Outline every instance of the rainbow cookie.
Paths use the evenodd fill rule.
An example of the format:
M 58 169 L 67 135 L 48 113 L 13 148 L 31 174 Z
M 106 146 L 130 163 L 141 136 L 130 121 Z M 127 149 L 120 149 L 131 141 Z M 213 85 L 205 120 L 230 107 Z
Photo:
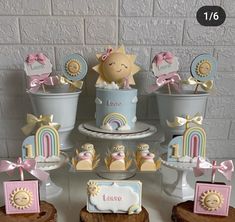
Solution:
M 35 158 L 37 162 L 56 162 L 60 160 L 59 156 L 60 154 L 60 147 L 59 136 L 58 132 L 54 127 L 46 125 L 39 128 L 36 132 L 35 136 L 30 136 L 26 138 L 23 142 L 22 149 L 22 153 L 23 159 L 34 158 Z
M 96 152 L 93 144 L 88 143 L 81 145 L 81 150 L 83 151 L 79 152 L 80 151 L 76 150 L 76 156 L 72 158 L 72 163 L 75 169 L 78 170 L 92 170 L 96 168 L 100 160 L 99 157 L 99 155 L 96 155 Z
M 122 171 L 127 170 L 130 166 L 132 161 L 129 158 L 129 153 L 127 152 L 125 152 L 125 147 L 122 145 L 115 145 L 114 147 L 113 145 L 112 152 L 108 151 L 106 155 L 105 162 L 107 168 L 112 171 Z
M 178 136 L 173 138 L 168 145 L 167 161 L 176 162 L 174 161 L 183 162 L 194 162 L 196 161 L 198 157 L 206 158 L 206 133 L 204 129 L 202 127 L 198 126 L 190 127 L 186 125 L 186 129 L 183 134 L 182 136 Z

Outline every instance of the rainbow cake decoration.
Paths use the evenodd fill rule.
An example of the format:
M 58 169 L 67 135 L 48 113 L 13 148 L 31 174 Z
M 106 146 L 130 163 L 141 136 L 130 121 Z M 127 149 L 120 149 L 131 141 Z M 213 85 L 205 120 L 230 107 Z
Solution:
M 42 126 L 35 132 L 37 133 L 33 136 L 29 136 L 23 141 L 22 148 L 22 156 L 24 160 L 27 159 L 36 158 L 34 159 L 38 162 L 56 162 L 60 160 L 59 156 L 60 154 L 60 147 L 59 136 L 58 132 L 53 126 L 45 125 L 46 126 Z
M 99 62 L 99 64 L 92 68 L 99 73 L 99 77 L 96 83 L 96 97 L 95 101 L 96 105 L 96 126 L 104 130 L 111 131 L 117 130 L 122 131 L 126 131 L 130 130 L 135 127 L 136 117 L 136 106 L 138 101 L 137 94 L 137 89 L 130 88 L 130 86 L 135 84 L 133 77 L 140 69 L 136 64 L 134 64 L 136 57 L 135 55 L 130 55 L 126 54 L 124 46 L 119 47 L 121 48 L 114 49 L 110 47 L 107 49 L 105 53 L 98 54 L 96 55 Z
M 106 154 L 105 162 L 107 169 L 109 169 L 111 171 L 124 171 L 128 169 L 131 165 L 132 161 L 130 158 L 130 156 L 129 152 L 125 151 L 125 146 L 121 145 L 122 144 L 118 144 L 114 146 L 113 146 L 111 151 L 108 151 Z
M 96 168 L 100 160 L 99 155 L 97 155 L 93 144 L 89 143 L 88 143 L 81 145 L 81 150 L 80 152 L 77 148 L 76 152 L 76 156 L 72 158 L 72 163 L 73 167 L 77 170 L 92 170 Z
M 137 150 L 134 156 L 135 156 L 135 160 L 137 168 L 141 171 L 155 171 L 159 169 L 161 165 L 161 161 L 159 160 L 155 161 L 155 154 L 150 152 L 149 149 L 149 145 L 144 143 L 141 143 L 137 145 Z
M 174 121 L 175 122 L 171 122 L 167 121 L 168 126 L 171 127 L 176 127 L 181 126 L 186 124 L 186 128 L 182 136 L 177 136 L 172 139 L 168 145 L 167 160 L 167 161 L 174 162 L 196 162 L 197 158 L 199 157 L 206 158 L 206 133 L 205 131 L 202 127 L 198 126 L 202 124 L 202 116 L 199 115 L 201 114 L 196 114 L 195 116 L 191 118 L 187 115 L 186 118 L 180 117 L 176 117 Z M 191 123 L 197 124 L 197 126 L 189 126 L 190 124 Z

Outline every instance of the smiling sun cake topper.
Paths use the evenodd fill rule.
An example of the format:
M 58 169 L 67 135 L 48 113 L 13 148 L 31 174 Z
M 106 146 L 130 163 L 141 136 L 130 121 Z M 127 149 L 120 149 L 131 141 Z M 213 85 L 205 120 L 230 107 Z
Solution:
M 191 65 L 191 74 L 192 76 L 187 80 L 183 82 L 190 85 L 196 85 L 195 92 L 196 94 L 199 86 L 204 90 L 207 91 L 210 91 L 213 87 L 213 81 L 215 74 L 217 70 L 217 63 L 216 59 L 209 54 L 202 54 L 194 58 Z
M 134 85 L 135 83 L 133 77 L 133 75 L 137 73 L 140 69 L 140 67 L 135 64 L 136 56 L 134 55 L 126 54 L 126 52 L 124 46 L 121 46 L 120 48 L 114 49 L 110 47 L 105 52 L 101 54 L 97 54 L 96 56 L 99 62 L 99 64 L 92 68 L 99 74 L 99 76 L 97 81 L 96 84 L 110 83 L 114 82 L 119 85 L 124 87 L 125 88 L 129 88 L 129 85 Z
M 175 56 L 170 52 L 159 52 L 154 58 L 152 62 L 152 70 L 153 74 L 156 79 L 156 83 L 154 85 L 150 86 L 149 92 L 152 92 L 166 85 L 167 85 L 169 94 L 171 94 L 171 85 L 177 91 L 181 90 L 180 89 L 181 78 L 177 72 L 179 68 L 179 65 L 178 58 Z
M 217 165 L 216 161 L 212 161 L 212 163 L 206 161 L 198 158 L 196 167 L 193 170 L 196 177 L 203 175 L 206 171 L 210 170 L 212 171 L 211 176 L 211 182 L 197 182 L 195 187 L 194 208 L 194 213 L 211 215 L 224 216 L 228 216 L 229 207 L 231 192 L 232 188 L 231 185 L 227 185 L 224 183 L 215 183 L 215 175 L 217 170 L 229 181 L 231 181 L 231 178 L 234 171 L 234 166 L 232 160 L 226 160 Z

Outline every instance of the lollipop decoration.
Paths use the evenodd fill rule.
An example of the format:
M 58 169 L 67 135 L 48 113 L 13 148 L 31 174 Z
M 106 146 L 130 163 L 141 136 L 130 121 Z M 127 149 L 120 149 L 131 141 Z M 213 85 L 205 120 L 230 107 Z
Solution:
M 229 181 L 231 181 L 231 178 L 234 171 L 234 166 L 232 160 L 228 160 L 224 161 L 217 165 L 216 161 L 212 161 L 212 163 L 206 161 L 198 157 L 196 166 L 194 169 L 194 175 L 197 177 L 202 175 L 208 170 L 212 170 L 211 178 L 211 182 L 198 182 L 196 183 L 194 203 L 194 213 L 213 215 L 224 216 L 228 216 L 229 206 L 231 191 L 231 185 L 227 185 L 223 183 L 215 183 L 215 175 L 217 170 Z
M 95 71 L 99 73 L 99 77 L 96 83 L 98 87 L 98 85 L 102 85 L 107 83 L 111 84 L 112 82 L 116 83 L 119 87 L 122 87 L 126 89 L 130 89 L 130 85 L 134 85 L 135 83 L 133 77 L 133 75 L 137 73 L 140 69 L 136 64 L 134 64 L 136 57 L 137 56 L 133 55 L 126 54 L 124 46 L 119 47 L 121 48 L 115 49 L 109 47 L 104 53 L 95 55 L 100 63 L 94 67 L 93 68 Z
M 58 84 L 58 77 L 56 76 L 48 76 L 51 74 L 52 70 L 52 65 L 49 59 L 42 53 L 36 53 L 32 54 L 29 54 L 26 59 L 24 63 L 24 69 L 26 73 L 27 77 L 28 89 L 29 92 L 37 92 L 42 86 L 42 88 L 45 93 L 45 85 L 52 86 Z
M 199 85 L 203 90 L 208 91 L 210 91 L 213 87 L 213 79 L 217 69 L 217 62 L 215 59 L 215 58 L 208 54 L 203 54 L 198 56 L 193 60 L 193 61 L 191 65 L 191 75 L 193 76 L 189 77 L 186 81 L 183 81 L 183 83 L 191 85 L 196 85 L 196 87 L 194 93 L 197 93 Z
M 149 91 L 152 92 L 166 85 L 167 85 L 169 94 L 171 94 L 171 85 L 176 91 L 180 91 L 180 87 L 181 79 L 178 73 L 177 72 L 179 68 L 179 65 L 178 58 L 174 56 L 171 52 L 161 52 L 155 56 L 152 62 L 152 71 L 156 79 L 156 83 L 150 87 Z
M 83 84 L 83 81 L 80 81 L 86 76 L 88 69 L 88 68 L 86 60 L 79 54 L 75 53 L 76 54 L 71 54 L 66 56 L 63 60 L 63 73 L 60 77 L 60 83 L 65 84 L 69 84 L 70 91 L 74 91 L 78 89 L 81 89 Z

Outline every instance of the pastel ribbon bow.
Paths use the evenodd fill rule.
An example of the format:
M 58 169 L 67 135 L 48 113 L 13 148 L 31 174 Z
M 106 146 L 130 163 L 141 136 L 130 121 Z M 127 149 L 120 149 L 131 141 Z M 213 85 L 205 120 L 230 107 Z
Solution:
M 173 128 L 185 125 L 186 123 L 186 128 L 188 128 L 188 124 L 190 123 L 194 123 L 200 125 L 202 124 L 203 118 L 198 112 L 194 117 L 190 118 L 187 114 L 186 118 L 180 117 L 175 117 L 174 121 L 172 122 L 168 122 L 170 121 L 166 120 L 168 126 Z
M 118 151 L 120 152 L 115 152 L 111 154 L 112 158 L 115 160 L 121 160 L 125 158 L 125 153 L 122 151 Z
M 83 85 L 83 81 L 78 80 L 76 81 L 71 81 L 66 78 L 62 76 L 60 76 L 60 83 L 63 84 L 70 84 L 69 88 L 71 92 L 72 91 L 73 92 L 77 90 L 77 89 L 81 89 Z
M 113 50 L 112 48 L 108 48 L 105 53 L 103 53 L 101 57 L 102 61 L 105 61 L 111 53 Z
M 154 57 L 154 60 L 158 68 L 162 63 L 164 61 L 165 61 L 170 64 L 174 63 L 173 62 L 174 55 L 170 52 L 162 52 L 160 53 Z
M 206 91 L 210 91 L 213 87 L 213 80 L 208 80 L 203 82 L 199 81 L 193 77 L 192 76 L 190 77 L 185 81 L 183 81 L 184 84 L 193 85 L 200 85 L 202 89 Z
M 11 174 L 16 168 L 18 168 L 20 172 L 21 180 L 24 180 L 23 169 L 25 170 L 32 175 L 42 181 L 47 180 L 47 179 L 49 175 L 48 173 L 36 168 L 36 163 L 35 159 L 28 159 L 23 162 L 21 158 L 18 158 L 17 162 L 16 163 L 9 161 L 5 160 L 1 160 L 0 163 L 0 173 L 2 172 L 6 172 Z
M 156 84 L 154 84 L 150 87 L 149 91 L 150 93 L 153 92 L 162 87 L 165 85 L 169 84 L 173 86 L 174 87 L 176 91 L 180 91 L 180 87 L 181 79 L 179 75 L 180 74 L 178 74 L 174 72 L 170 72 L 172 73 L 164 74 L 160 75 L 156 80 Z
M 27 121 L 26 119 L 27 124 L 21 128 L 21 129 L 25 135 L 28 135 L 35 130 L 35 129 L 40 127 L 44 125 L 49 125 L 53 127 L 57 130 L 61 127 L 60 126 L 58 123 L 51 122 L 53 121 L 53 115 L 40 115 L 39 118 L 31 114 L 27 114 Z
M 28 76 L 28 80 L 29 90 L 27 91 L 32 92 L 34 93 L 38 91 L 41 86 L 45 84 L 45 85 L 49 85 L 53 86 L 57 84 L 58 84 L 59 81 L 57 76 L 49 76 L 51 77 L 47 76 L 50 74 L 41 74 L 43 75 L 38 75 Z
M 37 61 L 42 64 L 44 65 L 46 60 L 46 58 L 44 54 L 43 53 L 40 53 L 36 54 L 29 54 L 26 59 L 26 61 L 28 64 L 32 64 L 36 61 Z
M 215 171 L 217 170 L 229 181 L 231 181 L 232 173 L 234 172 L 234 168 L 233 161 L 231 160 L 227 160 L 220 163 L 220 165 L 216 165 L 216 161 L 215 164 L 212 164 L 203 159 L 199 157 L 198 156 L 197 162 L 197 166 L 193 168 L 194 172 L 194 174 L 196 177 L 200 176 L 204 174 L 206 170 L 211 169 L 212 169 L 212 175 L 214 170 Z M 212 177 L 213 178 L 214 178 L 213 174 Z M 212 182 L 214 182 L 213 180 Z

